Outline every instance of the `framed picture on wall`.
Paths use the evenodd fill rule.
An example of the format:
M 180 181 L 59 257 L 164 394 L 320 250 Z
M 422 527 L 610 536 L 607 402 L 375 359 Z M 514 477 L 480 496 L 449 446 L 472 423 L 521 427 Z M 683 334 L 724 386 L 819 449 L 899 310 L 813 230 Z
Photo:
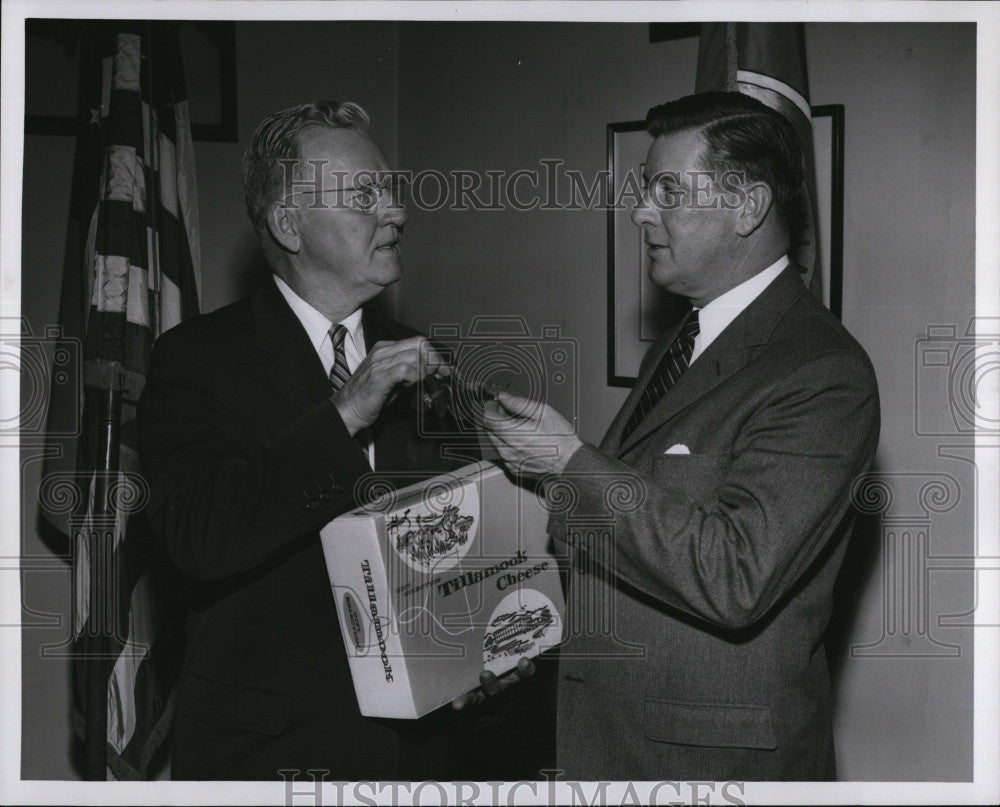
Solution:
M 652 342 L 689 310 L 687 301 L 652 284 L 648 276 L 648 259 L 640 230 L 631 221 L 631 211 L 641 196 L 644 161 L 650 142 L 643 120 L 607 124 L 607 259 L 608 355 L 607 382 L 609 386 L 630 387 L 634 384 L 642 357 Z M 843 244 L 843 176 L 844 108 L 841 104 L 812 107 L 813 136 L 816 161 L 817 212 L 818 219 L 816 253 L 823 302 L 837 317 L 841 315 Z
M 88 112 L 79 110 L 81 43 L 85 37 L 94 37 L 101 22 L 77 19 L 32 19 L 25 22 L 26 74 L 33 78 L 25 86 L 25 134 L 77 135 L 79 116 Z M 179 21 L 177 29 L 186 81 L 193 139 L 199 141 L 238 142 L 236 80 L 235 23 L 227 21 Z
M 181 21 L 178 32 L 185 74 L 191 118 L 192 139 L 197 141 L 238 142 L 235 23 L 222 21 Z

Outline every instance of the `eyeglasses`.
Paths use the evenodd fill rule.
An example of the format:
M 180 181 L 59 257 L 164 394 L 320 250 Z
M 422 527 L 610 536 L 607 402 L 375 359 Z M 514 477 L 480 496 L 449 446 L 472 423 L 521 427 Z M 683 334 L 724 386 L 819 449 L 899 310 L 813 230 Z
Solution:
M 338 208 L 348 207 L 368 215 L 375 215 L 384 199 L 387 209 L 394 210 L 401 209 L 405 204 L 407 177 L 399 175 L 390 175 L 384 182 L 332 188 L 311 188 L 290 192 L 285 198 L 310 193 L 322 196 L 330 193 L 341 194 L 351 192 L 355 194 L 343 203 L 331 205 L 331 207 Z M 310 208 L 318 208 L 326 206 L 315 202 Z

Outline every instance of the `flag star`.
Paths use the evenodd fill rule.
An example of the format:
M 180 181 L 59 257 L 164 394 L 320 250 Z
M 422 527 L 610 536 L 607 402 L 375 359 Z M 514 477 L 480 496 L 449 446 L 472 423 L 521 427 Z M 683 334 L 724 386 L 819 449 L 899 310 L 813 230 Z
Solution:
M 89 124 L 100 124 L 100 108 L 90 108 L 90 115 Z

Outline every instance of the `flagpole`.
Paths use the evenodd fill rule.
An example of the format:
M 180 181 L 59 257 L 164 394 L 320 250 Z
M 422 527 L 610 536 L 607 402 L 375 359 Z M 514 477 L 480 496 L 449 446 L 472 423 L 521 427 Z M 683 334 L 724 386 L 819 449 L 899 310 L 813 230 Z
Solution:
M 84 498 L 84 507 L 90 511 L 87 515 L 83 540 L 87 542 L 90 560 L 89 577 L 89 617 L 83 627 L 82 642 L 85 692 L 83 705 L 85 754 L 84 761 L 84 778 L 89 781 L 107 781 L 107 739 L 108 681 L 110 677 L 111 626 L 106 617 L 106 606 L 113 597 L 110 585 L 114 579 L 108 574 L 108 566 L 113 557 L 113 521 L 109 524 L 108 482 L 112 468 L 117 469 L 117 450 L 111 451 L 118 435 L 114 416 L 117 409 L 116 392 L 111 388 L 89 387 L 84 383 L 84 411 L 96 410 L 97 416 L 94 421 L 100 429 L 87 452 L 93 471 L 93 503 Z M 103 122 L 99 122 L 101 159 L 105 161 L 100 174 L 107 176 L 108 159 Z M 85 330 L 89 323 L 85 314 Z M 96 203 L 100 205 L 100 191 Z M 92 264 L 86 268 L 94 272 Z M 100 114 L 106 114 L 107 110 L 101 109 Z M 81 63 L 81 70 L 88 69 Z
M 113 661 L 112 644 L 117 630 L 118 582 L 114 548 L 117 525 L 117 515 L 110 499 L 111 482 L 118 478 L 120 445 L 120 386 L 111 374 L 101 374 L 104 382 L 89 389 L 85 388 L 86 404 L 96 411 L 99 432 L 92 444 L 94 475 L 91 527 L 87 536 L 90 547 L 90 623 L 86 646 L 85 754 L 84 775 L 88 781 L 106 781 L 108 777 L 108 693 Z M 101 175 L 111 177 L 110 157 L 102 125 L 100 151 L 105 164 Z
M 107 780 L 108 683 L 111 671 L 110 658 L 111 640 L 117 627 L 117 599 L 114 545 L 116 526 L 116 513 L 110 498 L 112 481 L 117 477 L 120 443 L 120 392 L 113 383 L 110 389 L 96 389 L 91 394 L 91 402 L 100 407 L 101 430 L 94 483 L 94 505 L 91 529 L 86 539 L 90 542 L 91 562 L 90 601 L 91 627 L 86 643 L 86 734 L 85 779 L 93 781 Z

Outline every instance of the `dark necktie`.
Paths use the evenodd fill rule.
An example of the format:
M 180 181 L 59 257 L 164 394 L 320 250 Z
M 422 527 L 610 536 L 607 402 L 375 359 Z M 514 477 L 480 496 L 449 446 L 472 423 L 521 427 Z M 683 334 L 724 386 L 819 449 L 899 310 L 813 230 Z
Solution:
M 345 340 L 347 333 L 347 328 L 341 324 L 337 324 L 332 328 L 330 333 L 334 351 L 334 361 L 330 371 L 329 376 L 332 392 L 338 391 L 350 377 L 351 373 L 347 363 L 345 349 Z
M 662 358 L 642 394 L 636 407 L 629 418 L 622 433 L 621 442 L 624 443 L 628 437 L 650 412 L 688 367 L 693 351 L 695 339 L 699 332 L 698 310 L 692 309 L 675 339 L 671 344 Z

